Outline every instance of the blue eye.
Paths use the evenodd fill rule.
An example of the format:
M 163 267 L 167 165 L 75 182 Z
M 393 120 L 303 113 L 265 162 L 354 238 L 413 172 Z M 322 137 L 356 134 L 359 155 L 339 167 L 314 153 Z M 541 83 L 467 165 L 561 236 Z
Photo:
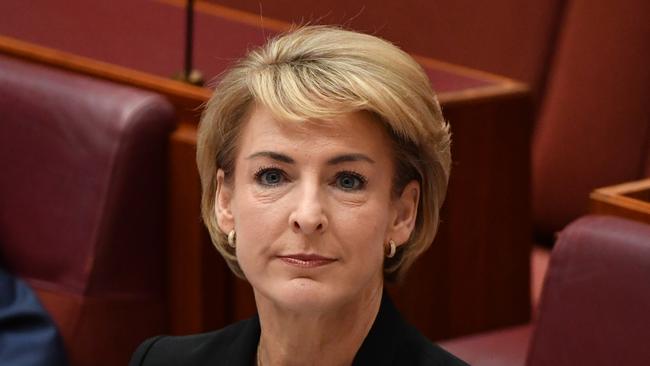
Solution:
M 280 184 L 283 182 L 284 178 L 283 172 L 281 170 L 273 168 L 266 168 L 261 170 L 255 174 L 256 181 L 261 184 L 267 186 L 275 186 Z
M 366 181 L 364 177 L 359 174 L 351 172 L 342 172 L 337 175 L 336 180 L 336 185 L 340 188 L 344 190 L 349 191 L 359 190 L 365 187 Z

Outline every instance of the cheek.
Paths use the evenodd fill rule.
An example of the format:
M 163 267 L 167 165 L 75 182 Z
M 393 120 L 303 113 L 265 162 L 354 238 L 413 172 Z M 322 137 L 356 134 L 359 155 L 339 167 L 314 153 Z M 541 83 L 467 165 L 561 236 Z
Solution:
M 232 207 L 235 224 L 235 229 L 237 233 L 237 256 L 241 266 L 244 271 L 252 269 L 251 265 L 254 265 L 269 252 L 274 241 L 286 230 L 287 224 L 287 205 L 279 199 L 269 203 L 261 202 L 256 195 L 242 189 L 234 198 Z
M 278 225 L 286 215 L 289 208 L 287 204 L 286 200 L 278 199 L 277 194 L 268 190 L 265 192 L 261 192 L 254 187 L 243 187 L 233 199 L 233 213 L 235 220 L 236 226 L 243 231 L 252 235 L 262 234 L 272 230 L 281 229 Z
M 340 210 L 334 217 L 335 221 L 331 228 L 341 239 L 341 241 L 346 243 L 345 247 L 356 253 L 351 254 L 353 258 L 365 261 L 376 261 L 377 258 L 383 258 L 383 245 L 388 225 L 388 216 L 386 213 L 385 205 L 374 205 L 366 203 L 366 205 L 353 209 L 348 208 Z

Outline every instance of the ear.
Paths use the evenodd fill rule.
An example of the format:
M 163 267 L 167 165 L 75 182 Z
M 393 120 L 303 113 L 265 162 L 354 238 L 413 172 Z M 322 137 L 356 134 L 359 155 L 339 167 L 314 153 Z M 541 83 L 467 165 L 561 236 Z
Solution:
M 420 192 L 420 185 L 418 181 L 414 180 L 405 185 L 400 197 L 396 200 L 393 220 L 390 227 L 389 227 L 388 238 L 394 240 L 397 244 L 399 246 L 407 242 L 415 226 L 419 202 Z
M 233 193 L 232 188 L 225 181 L 225 175 L 223 170 L 219 169 L 217 172 L 217 183 L 215 199 L 215 212 L 218 225 L 222 232 L 227 233 L 234 229 L 234 218 L 231 207 Z

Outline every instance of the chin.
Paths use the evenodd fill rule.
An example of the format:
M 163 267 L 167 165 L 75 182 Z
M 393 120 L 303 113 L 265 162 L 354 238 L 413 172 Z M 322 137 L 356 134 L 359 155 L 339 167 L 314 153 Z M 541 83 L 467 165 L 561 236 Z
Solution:
M 320 282 L 310 278 L 302 277 L 287 280 L 275 285 L 268 292 L 264 291 L 266 296 L 274 303 L 284 309 L 299 312 L 319 312 L 336 309 L 353 298 L 353 293 L 349 294 L 339 286 L 334 286 Z

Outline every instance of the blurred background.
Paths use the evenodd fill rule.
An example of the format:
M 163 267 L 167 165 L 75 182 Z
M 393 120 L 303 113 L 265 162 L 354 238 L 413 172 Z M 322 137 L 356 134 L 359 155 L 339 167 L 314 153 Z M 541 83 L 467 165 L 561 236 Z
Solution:
M 469 342 L 471 364 L 536 364 L 528 349 L 535 336 L 545 275 L 558 234 L 574 220 L 589 214 L 608 214 L 650 224 L 650 127 L 650 2 L 643 0 L 608 0 L 376 1 L 196 0 L 188 18 L 188 0 L 47 1 L 3 0 L 0 5 L 0 258 L 4 269 L 28 283 L 59 330 L 71 365 L 125 364 L 138 343 L 155 334 L 188 334 L 216 329 L 252 315 L 255 309 L 249 285 L 235 278 L 213 248 L 200 220 L 200 186 L 194 160 L 197 127 L 202 105 L 211 94 L 212 80 L 245 52 L 297 24 L 335 24 L 385 38 L 414 56 L 429 76 L 454 134 L 452 177 L 438 237 L 401 285 L 388 287 L 403 315 L 433 341 L 442 341 L 463 357 L 463 344 L 448 340 L 491 334 L 489 346 Z M 509 361 L 484 361 L 486 355 L 495 359 L 499 350 Z M 191 69 L 203 77 L 187 84 Z

